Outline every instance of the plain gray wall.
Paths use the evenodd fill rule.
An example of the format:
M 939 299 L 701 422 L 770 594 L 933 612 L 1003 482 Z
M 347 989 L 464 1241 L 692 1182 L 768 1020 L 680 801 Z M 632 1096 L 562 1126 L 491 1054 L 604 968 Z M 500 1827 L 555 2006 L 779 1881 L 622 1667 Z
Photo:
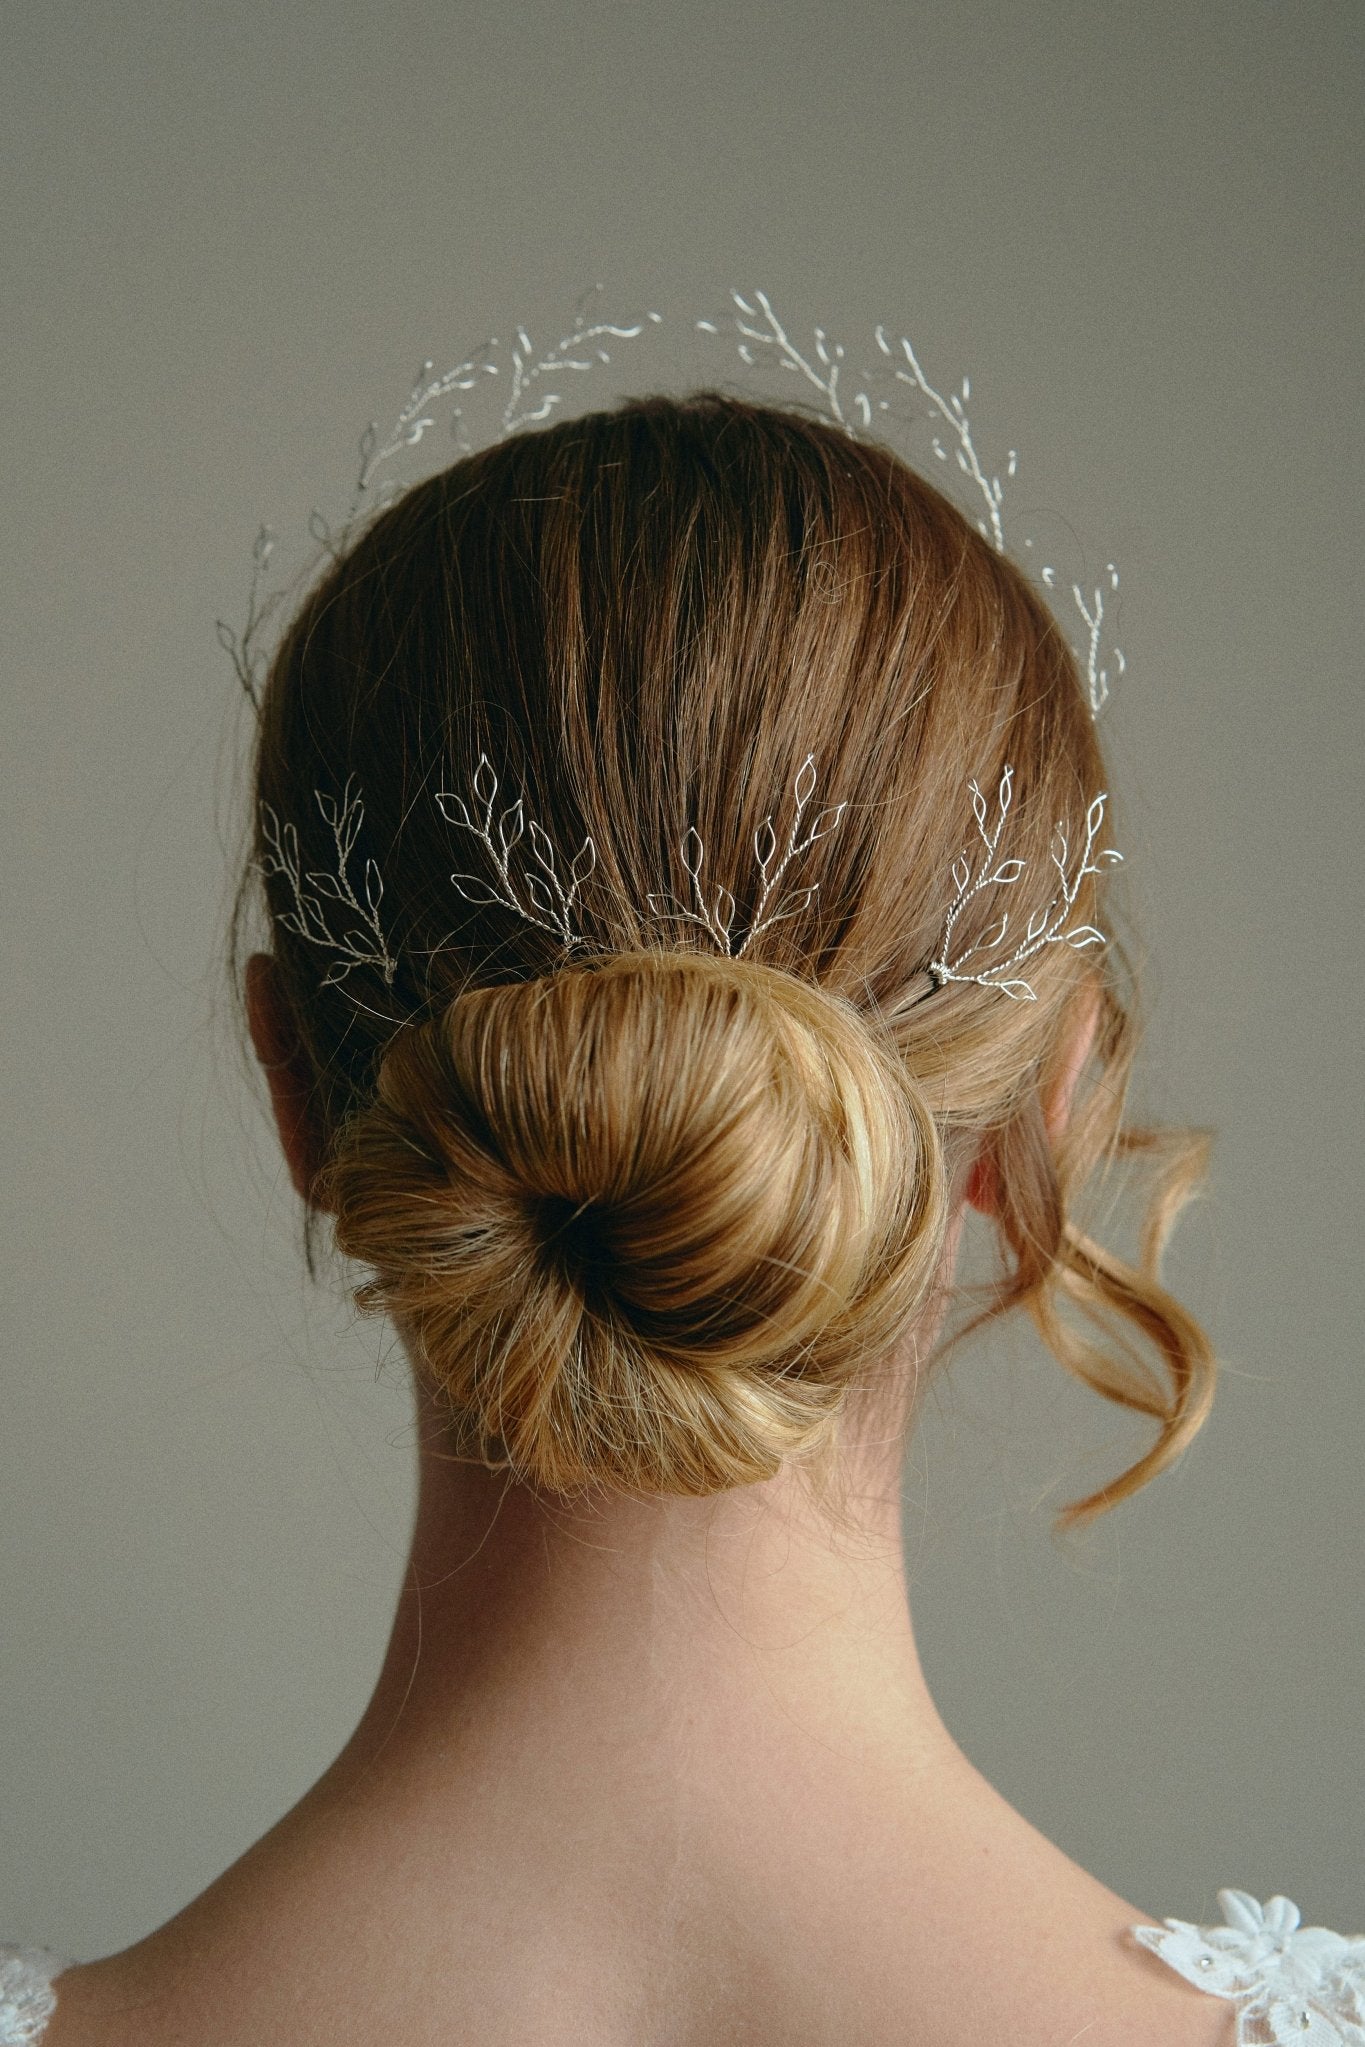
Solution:
M 345 502 L 358 426 L 400 402 L 417 359 L 450 354 L 521 316 L 552 322 L 597 277 L 615 305 L 712 312 L 732 285 L 764 285 L 793 323 L 864 336 L 877 318 L 906 328 L 944 381 L 969 371 L 981 438 L 1020 449 L 1024 498 L 1069 520 L 1088 558 L 1120 562 L 1128 675 L 1103 724 L 1123 801 L 1127 885 L 1152 954 L 1145 1103 L 1218 1129 L 1212 1196 L 1182 1229 L 1170 1270 L 1228 1360 L 1212 1421 L 1181 1467 L 1077 1542 L 1050 1539 L 1051 1512 L 1139 1452 L 1148 1433 L 1064 1378 L 1025 1330 L 957 1361 L 907 1459 L 907 1529 L 918 1631 L 931 1684 L 966 1751 L 1032 1820 L 1143 1911 L 1212 1919 L 1219 1884 L 1294 1895 L 1311 1921 L 1363 1926 L 1361 1200 L 1360 209 L 1363 10 L 1350 4 L 833 4 L 435 5 L 36 5 L 8 12 L 5 66 L 5 991 L 9 1132 L 0 1160 L 5 1206 L 0 1932 L 88 1956 L 125 1944 L 170 1914 L 268 1826 L 334 1755 L 368 1695 L 397 1586 L 412 1500 L 408 1402 L 377 1330 L 303 1277 L 293 1203 L 215 998 L 244 709 L 212 624 L 240 613 L 252 532 Z

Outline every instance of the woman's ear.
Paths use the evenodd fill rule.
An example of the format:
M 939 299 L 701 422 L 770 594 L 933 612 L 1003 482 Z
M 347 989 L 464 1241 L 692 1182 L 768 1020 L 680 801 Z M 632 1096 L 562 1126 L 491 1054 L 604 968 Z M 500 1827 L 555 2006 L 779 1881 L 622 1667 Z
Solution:
M 1055 1142 L 1067 1125 L 1079 1080 L 1094 1048 L 1100 1016 L 1101 992 L 1098 982 L 1092 982 L 1078 1005 L 1067 1045 L 1065 1059 L 1042 1107 L 1049 1139 Z M 990 1139 L 986 1140 L 973 1163 L 964 1192 L 967 1203 L 984 1215 L 995 1215 L 999 1209 L 999 1170 Z
M 296 1030 L 274 957 L 258 952 L 249 958 L 246 969 L 246 996 L 248 1021 L 254 1048 L 267 1077 L 276 1124 L 293 1185 L 305 1201 L 313 1201 L 311 1189 L 318 1162 L 311 1112 L 313 1070 Z

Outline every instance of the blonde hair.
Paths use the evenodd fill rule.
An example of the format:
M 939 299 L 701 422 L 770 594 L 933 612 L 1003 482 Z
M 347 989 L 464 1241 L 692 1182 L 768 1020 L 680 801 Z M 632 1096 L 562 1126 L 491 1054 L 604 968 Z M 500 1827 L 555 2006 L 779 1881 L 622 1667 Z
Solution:
M 1014 771 L 1009 854 L 1025 863 L 1010 904 L 1020 927 L 1051 898 L 1051 838 L 1106 782 L 1074 656 L 1034 588 L 942 496 L 888 451 L 792 413 L 706 394 L 639 401 L 497 444 L 412 488 L 332 564 L 283 639 L 264 690 L 255 776 L 257 804 L 297 827 L 302 870 L 334 871 L 336 855 L 313 793 L 362 785 L 365 817 L 354 860 L 378 862 L 396 974 L 359 969 L 330 985 L 278 873 L 265 880 L 278 969 L 314 1077 L 315 1205 L 334 1213 L 337 1246 L 372 1270 L 355 1300 L 400 1317 L 462 1448 L 551 1491 L 705 1494 L 820 1460 L 849 1398 L 924 1308 L 940 1271 L 950 1205 L 974 1156 L 990 1158 L 1004 1273 L 985 1314 L 1024 1305 L 1067 1370 L 1158 1425 L 1148 1453 L 1059 1518 L 1083 1522 L 1134 1491 L 1177 1457 L 1208 1413 L 1215 1371 L 1207 1339 L 1158 1279 L 1164 1237 L 1203 1164 L 1200 1138 L 1122 1126 L 1136 1031 L 1112 951 L 1097 974 L 1088 954 L 1051 944 L 1030 962 L 1032 1003 L 965 981 L 922 995 L 969 819 L 965 785 Z M 554 935 L 493 902 L 465 902 L 450 880 L 471 861 L 434 800 L 487 752 L 557 849 L 593 840 L 597 860 L 575 907 L 584 955 L 567 961 Z M 822 800 L 847 806 L 817 850 L 819 888 L 732 958 L 689 922 L 658 923 L 643 906 L 677 878 L 682 831 L 692 823 L 744 929 L 758 890 L 754 837 L 808 753 L 819 763 Z M 1138 1262 L 1106 1252 L 1072 1217 L 1081 1189 L 1108 1160 L 1142 1154 L 1159 1168 Z M 1054 1143 L 1046 1117 L 1083 1009 L 1099 1003 L 1095 1052 L 1064 1134 Z M 999 916 L 987 892 L 956 934 L 966 945 Z M 1075 915 L 1096 917 L 1098 877 L 1086 878 Z

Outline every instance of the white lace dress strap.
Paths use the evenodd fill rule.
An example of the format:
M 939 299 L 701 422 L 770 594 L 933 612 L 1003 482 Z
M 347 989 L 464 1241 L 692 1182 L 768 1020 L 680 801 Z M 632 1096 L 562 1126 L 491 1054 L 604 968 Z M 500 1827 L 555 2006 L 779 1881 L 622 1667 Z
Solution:
M 68 1963 L 61 1957 L 42 1947 L 0 1946 L 0 2047 L 30 2047 L 41 2039 L 57 2002 L 52 1981 Z
M 1301 1927 L 1299 1910 L 1289 1899 L 1276 1895 L 1263 1905 L 1248 1893 L 1226 1888 L 1217 1894 L 1225 1925 L 1210 1929 L 1172 1918 L 1163 1927 L 1132 1927 L 1134 1938 L 1191 1983 L 1236 2005 L 1236 2047 L 1365 2047 L 1365 1936 L 1347 1937 L 1320 1927 Z

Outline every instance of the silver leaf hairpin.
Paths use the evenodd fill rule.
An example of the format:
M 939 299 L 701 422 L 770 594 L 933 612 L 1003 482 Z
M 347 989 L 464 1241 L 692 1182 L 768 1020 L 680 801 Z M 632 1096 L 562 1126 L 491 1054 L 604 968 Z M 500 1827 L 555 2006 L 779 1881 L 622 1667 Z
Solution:
M 376 968 L 390 986 L 397 971 L 397 962 L 390 952 L 379 915 L 384 888 L 377 864 L 371 857 L 364 865 L 364 901 L 356 895 L 348 867 L 363 820 L 363 804 L 350 776 L 340 800 L 321 791 L 314 792 L 319 811 L 332 832 L 337 862 L 335 873 L 302 872 L 298 831 L 291 821 L 282 826 L 272 805 L 261 805 L 261 828 L 268 850 L 265 858 L 254 863 L 264 877 L 283 877 L 289 884 L 294 907 L 281 913 L 279 921 L 305 939 L 328 948 L 340 955 L 323 977 L 322 986 L 337 984 L 356 967 Z M 343 918 L 348 912 L 356 921 L 338 932 L 332 929 L 330 903 L 338 906 Z
M 827 416 L 852 438 L 872 428 L 878 416 L 892 413 L 898 386 L 913 390 L 936 424 L 930 443 L 936 460 L 947 463 L 952 458 L 979 504 L 976 527 L 998 552 L 1005 552 L 1004 481 L 981 461 L 966 407 L 972 393 L 968 376 L 947 396 L 928 379 L 908 336 L 892 337 L 883 323 L 874 328 L 875 347 L 881 360 L 854 373 L 849 367 L 847 347 L 819 326 L 813 330 L 813 345 L 806 352 L 792 338 L 762 290 L 747 296 L 732 290 L 732 322 L 740 358 L 750 368 L 766 360 L 818 390 Z M 1088 597 L 1076 581 L 1070 591 L 1085 632 L 1078 656 L 1084 665 L 1092 716 L 1097 716 L 1110 694 L 1110 670 L 1121 676 L 1126 665 L 1121 648 L 1105 649 L 1105 596 L 1103 584 L 1096 584 Z M 1112 592 L 1118 588 L 1118 571 L 1112 562 L 1106 565 L 1104 582 Z M 1010 449 L 1005 466 L 1005 478 L 1014 478 L 1018 469 L 1018 451 Z M 717 321 L 696 320 L 697 330 L 716 336 L 723 331 Z M 1057 570 L 1049 564 L 1041 570 L 1041 579 L 1050 589 L 1057 587 Z M 1030 551 L 1035 543 L 1026 537 L 1024 547 Z
M 969 904 L 986 890 L 1015 887 L 1025 871 L 1026 861 L 999 853 L 1013 798 L 1014 768 L 1006 765 L 998 787 L 994 819 L 977 781 L 969 783 L 980 851 L 963 850 L 950 870 L 957 891 L 945 914 L 937 954 L 925 971 L 926 994 L 951 982 L 978 984 L 1017 1000 L 1036 1001 L 1035 988 L 1017 970 L 1049 944 L 1065 944 L 1077 950 L 1107 942 L 1097 926 L 1069 923 L 1084 880 L 1123 858 L 1115 848 L 1096 848 L 1108 795 L 1102 791 L 1087 808 L 1083 841 L 1073 862 L 1068 831 L 1057 823 L 1050 857 L 1059 881 L 1047 905 L 1034 911 L 1013 950 L 990 961 L 1011 939 L 1011 912 L 1006 908 L 989 931 L 954 955 L 953 934 Z M 261 833 L 269 851 L 256 865 L 263 876 L 287 879 L 294 905 L 279 916 L 283 926 L 337 954 L 321 985 L 339 984 L 356 966 L 375 968 L 390 985 L 398 971 L 379 917 L 384 888 L 376 861 L 366 859 L 362 902 L 350 877 L 350 861 L 363 820 L 363 804 L 350 776 L 340 800 L 315 790 L 319 811 L 333 833 L 336 873 L 302 872 L 298 830 L 262 804 Z M 483 751 L 472 782 L 478 813 L 454 791 L 437 791 L 435 800 L 445 820 L 475 834 L 489 854 L 500 887 L 471 874 L 455 873 L 449 878 L 465 900 L 480 906 L 499 906 L 556 935 L 567 948 L 589 942 L 573 926 L 578 891 L 596 868 L 596 844 L 587 836 L 562 880 L 553 844 L 537 820 L 529 820 L 530 858 L 540 870 L 525 876 L 528 910 L 512 877 L 511 855 L 528 830 L 521 796 L 493 819 L 500 781 Z M 700 924 L 724 953 L 738 959 L 761 931 L 808 908 L 820 889 L 819 881 L 803 885 L 770 907 L 790 865 L 839 825 L 848 802 L 820 810 L 803 838 L 800 829 L 817 780 L 813 754 L 807 754 L 794 781 L 795 815 L 780 857 L 771 813 L 765 818 L 753 841 L 762 884 L 753 920 L 740 945 L 734 945 L 735 895 L 721 884 L 709 900 L 701 878 L 705 847 L 695 826 L 689 826 L 678 849 L 692 885 L 695 908 L 661 892 L 646 896 L 651 914 Z M 351 913 L 355 922 L 336 931 L 329 903 Z
M 477 836 L 489 854 L 496 881 L 458 872 L 449 877 L 463 899 L 480 906 L 499 906 L 556 935 L 566 947 L 589 943 L 573 925 L 578 893 L 597 865 L 594 841 L 587 835 L 563 879 L 553 844 L 537 820 L 526 821 L 522 796 L 494 818 L 500 781 L 485 752 L 481 752 L 473 780 L 473 804 L 450 790 L 436 791 L 435 800 L 445 820 Z M 264 876 L 282 876 L 289 882 L 294 907 L 281 913 L 280 922 L 300 936 L 338 954 L 321 985 L 339 984 L 355 966 L 376 967 L 390 984 L 397 970 L 379 919 L 384 887 L 375 860 L 366 860 L 364 902 L 356 896 L 348 866 L 363 819 L 363 803 L 351 777 L 340 802 L 315 790 L 319 810 L 332 831 L 337 856 L 336 873 L 302 872 L 297 828 L 290 822 L 282 826 L 272 806 L 261 805 L 262 834 L 269 851 L 256 865 Z M 701 924 L 723 952 L 739 958 L 758 933 L 806 908 L 818 892 L 819 882 L 804 885 L 769 908 L 790 864 L 840 823 L 847 802 L 820 811 L 803 838 L 800 827 L 817 779 L 813 755 L 807 755 L 795 779 L 796 815 L 780 857 L 771 814 L 753 838 L 762 884 L 753 922 L 738 948 L 733 945 L 734 896 L 720 885 L 711 904 L 702 888 L 703 843 L 692 825 L 679 846 L 699 906 L 695 911 L 671 896 L 652 893 L 646 898 L 651 913 Z M 512 851 L 529 834 L 531 860 L 540 871 L 526 874 L 523 886 L 532 906 L 528 909 L 512 873 Z M 359 921 L 338 933 L 331 923 L 327 903 L 338 903 Z
M 968 982 L 997 989 L 1013 999 L 1035 1001 L 1035 989 L 1014 971 L 1050 944 L 1065 944 L 1077 950 L 1106 942 L 1104 934 L 1091 924 L 1067 925 L 1084 879 L 1123 859 L 1112 847 L 1095 852 L 1095 843 L 1103 822 L 1107 792 L 1100 793 L 1088 806 L 1083 845 L 1073 871 L 1068 833 L 1062 823 L 1056 825 L 1051 856 L 1060 884 L 1048 904 L 1031 915 L 1023 938 L 1006 957 L 981 967 L 981 956 L 1005 946 L 1010 936 L 1010 912 L 1006 909 L 987 933 L 952 957 L 953 932 L 968 904 L 988 888 L 1016 886 L 1027 864 L 1020 858 L 998 859 L 1000 842 L 1011 806 L 1014 769 L 1006 765 L 998 788 L 994 821 L 988 824 L 988 805 L 975 779 L 969 785 L 981 851 L 972 856 L 965 848 L 950 870 L 957 892 L 946 913 L 938 951 L 928 970 L 936 987 L 951 982 Z M 978 971 L 967 971 L 976 962 Z
M 523 799 L 519 797 L 498 818 L 496 844 L 493 835 L 493 814 L 499 781 L 485 753 L 481 753 L 473 784 L 483 815 L 475 820 L 465 799 L 449 791 L 437 792 L 436 801 L 447 820 L 473 832 L 487 848 L 502 889 L 467 874 L 452 874 L 451 880 L 465 899 L 484 906 L 499 904 L 544 929 L 554 931 L 567 946 L 586 942 L 570 921 L 578 891 L 596 866 L 596 851 L 592 837 L 586 837 L 569 870 L 567 888 L 561 879 L 553 846 L 537 821 L 529 822 L 532 856 L 542 871 L 527 877 L 525 887 L 536 909 L 527 911 L 512 880 L 510 855 L 525 831 Z M 716 888 L 714 904 L 708 900 L 700 881 L 705 848 L 695 826 L 689 826 L 679 847 L 683 863 L 692 881 L 696 910 L 663 893 L 648 893 L 648 907 L 655 916 L 676 917 L 702 925 L 723 952 L 739 958 L 758 932 L 805 909 L 819 889 L 818 882 L 801 888 L 768 913 L 768 905 L 792 861 L 835 828 L 848 804 L 819 812 L 805 838 L 799 838 L 801 822 L 817 777 L 812 754 L 807 756 L 795 779 L 796 815 L 781 859 L 770 813 L 753 839 L 763 885 L 753 922 L 737 950 L 733 943 L 734 895 L 722 885 Z
M 724 952 L 740 958 L 753 938 L 774 923 L 798 914 L 809 905 L 818 891 L 818 882 L 803 887 L 767 915 L 767 905 L 791 862 L 837 826 L 848 804 L 843 802 L 818 814 L 805 838 L 798 841 L 802 817 L 814 788 L 816 773 L 812 754 L 807 755 L 795 779 L 796 813 L 781 860 L 773 867 L 778 842 L 770 813 L 753 839 L 763 885 L 753 921 L 737 951 L 731 944 L 735 902 L 732 892 L 718 885 L 714 905 L 708 903 L 700 878 L 705 849 L 694 825 L 689 827 L 680 848 L 683 864 L 692 881 L 695 911 L 671 896 L 651 893 L 647 899 L 650 910 L 658 915 L 677 917 L 702 925 Z
M 560 880 L 553 846 L 537 820 L 530 820 L 531 856 L 543 872 L 527 876 L 526 889 L 539 915 L 526 910 L 518 898 L 510 875 L 510 855 L 525 830 L 523 799 L 519 797 L 498 819 L 498 843 L 492 837 L 493 809 L 499 782 L 486 754 L 481 752 L 473 780 L 473 793 L 483 807 L 481 821 L 475 822 L 464 799 L 450 791 L 438 791 L 435 799 L 445 819 L 474 833 L 485 844 L 502 885 L 502 893 L 472 875 L 452 874 L 451 880 L 465 900 L 482 905 L 501 904 L 542 928 L 555 931 L 566 945 L 586 943 L 571 923 L 575 896 L 596 865 L 596 850 L 591 837 L 586 837 L 570 868 L 567 889 Z

